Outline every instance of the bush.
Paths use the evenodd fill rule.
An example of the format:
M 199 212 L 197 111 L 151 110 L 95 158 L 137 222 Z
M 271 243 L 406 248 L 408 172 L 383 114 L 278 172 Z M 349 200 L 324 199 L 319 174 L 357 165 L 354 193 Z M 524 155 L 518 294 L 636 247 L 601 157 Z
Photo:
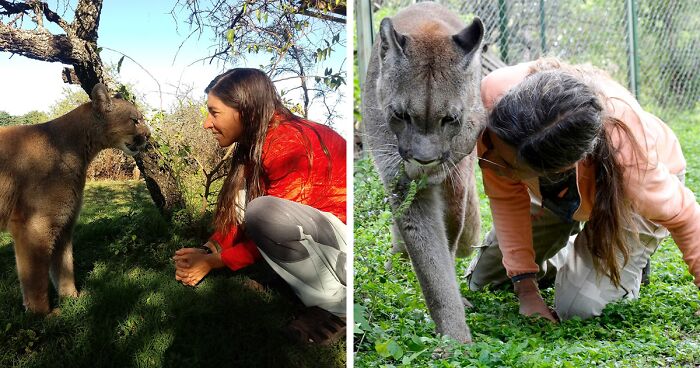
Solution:
M 122 151 L 115 149 L 108 149 L 99 153 L 88 168 L 87 177 L 90 180 L 116 180 L 137 179 L 141 176 L 136 166 L 133 158 L 126 156 Z

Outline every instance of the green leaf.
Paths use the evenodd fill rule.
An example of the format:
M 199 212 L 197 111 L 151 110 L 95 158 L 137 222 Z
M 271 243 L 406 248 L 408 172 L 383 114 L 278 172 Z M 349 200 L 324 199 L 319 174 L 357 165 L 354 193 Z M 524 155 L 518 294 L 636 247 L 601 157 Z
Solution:
M 388 351 L 394 359 L 398 360 L 402 357 L 404 353 L 402 348 L 392 339 L 393 340 L 390 340 L 387 346 Z
M 381 357 L 386 358 L 392 355 L 389 351 L 388 346 L 390 341 L 386 341 L 384 342 L 376 342 L 375 345 L 375 349 L 376 351 Z
M 354 314 L 355 328 L 354 333 L 361 333 L 370 329 L 369 323 L 366 318 L 366 312 L 367 312 L 365 307 L 359 304 L 354 304 L 353 311 L 354 309 Z
M 429 349 L 426 348 L 426 349 L 421 350 L 412 354 L 409 356 L 404 356 L 401 362 L 405 365 L 408 365 L 420 355 Z
M 117 73 L 120 73 L 120 71 L 123 61 L 125 57 L 126 56 L 122 56 L 119 60 L 117 64 Z
M 379 355 L 385 358 L 392 357 L 397 360 L 401 358 L 404 353 L 402 348 L 392 339 L 382 342 L 377 342 L 375 345 L 375 349 Z
M 233 44 L 235 36 L 235 30 L 233 29 L 228 29 L 226 33 L 226 37 L 228 42 L 232 47 L 233 45 Z

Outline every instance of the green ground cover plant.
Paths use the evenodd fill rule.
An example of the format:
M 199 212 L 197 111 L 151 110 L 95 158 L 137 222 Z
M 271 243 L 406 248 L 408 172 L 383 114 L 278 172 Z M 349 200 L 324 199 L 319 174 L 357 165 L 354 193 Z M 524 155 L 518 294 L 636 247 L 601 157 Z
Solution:
M 610 304 L 601 316 L 587 320 L 573 319 L 556 326 L 548 322 L 519 316 L 516 296 L 509 290 L 469 291 L 463 275 L 468 265 L 468 258 L 457 261 L 458 279 L 462 293 L 475 305 L 466 315 L 474 337 L 474 345 L 462 345 L 446 338 L 436 336 L 415 275 L 408 260 L 390 255 L 391 243 L 389 228 L 393 218 L 384 191 L 370 160 L 364 157 L 355 163 L 354 204 L 354 254 L 355 316 L 354 345 L 355 367 L 700 367 L 700 295 L 673 239 L 666 239 L 652 258 L 651 284 L 642 287 L 640 299 Z M 700 112 L 682 114 L 668 122 L 679 137 L 688 164 L 686 183 L 696 194 L 700 194 Z M 490 210 L 481 185 L 480 172 L 476 169 L 481 197 L 482 238 L 491 226 Z M 542 292 L 549 304 L 553 304 L 553 288 Z M 384 265 L 391 258 L 394 268 L 386 272 Z
M 51 293 L 52 305 L 60 307 L 60 311 L 45 318 L 25 313 L 17 278 L 11 237 L 6 233 L 0 234 L 0 367 L 318 367 L 344 367 L 346 362 L 345 342 L 328 347 L 308 347 L 291 344 L 280 332 L 302 306 L 290 289 L 278 281 L 263 261 L 241 272 L 222 271 L 211 274 L 196 288 L 186 287 L 175 281 L 171 256 L 179 247 L 201 245 L 206 235 L 201 223 L 194 223 L 191 216 L 176 213 L 169 222 L 162 218 L 150 199 L 143 183 L 138 181 L 101 181 L 88 183 L 80 219 L 74 234 L 74 251 L 77 287 L 82 294 L 76 299 L 58 300 L 55 291 Z M 252 279 L 266 286 L 259 289 Z

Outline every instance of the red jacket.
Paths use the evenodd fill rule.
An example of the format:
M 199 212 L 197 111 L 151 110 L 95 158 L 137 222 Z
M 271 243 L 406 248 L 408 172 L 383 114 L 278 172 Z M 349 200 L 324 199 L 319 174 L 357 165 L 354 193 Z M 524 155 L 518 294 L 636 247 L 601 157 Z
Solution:
M 322 211 L 331 213 L 346 223 L 346 140 L 329 127 L 305 120 L 297 121 L 285 119 L 276 113 L 271 122 L 280 121 L 277 125 L 272 124 L 267 132 L 263 148 L 262 160 L 263 176 L 263 187 L 266 195 L 282 198 L 308 205 Z M 217 242 L 221 247 L 221 257 L 225 265 L 233 270 L 241 269 L 257 261 L 261 257 L 256 245 L 235 225 L 226 232 L 216 231 L 210 239 Z M 319 141 L 319 137 L 326 147 L 330 157 L 329 161 Z

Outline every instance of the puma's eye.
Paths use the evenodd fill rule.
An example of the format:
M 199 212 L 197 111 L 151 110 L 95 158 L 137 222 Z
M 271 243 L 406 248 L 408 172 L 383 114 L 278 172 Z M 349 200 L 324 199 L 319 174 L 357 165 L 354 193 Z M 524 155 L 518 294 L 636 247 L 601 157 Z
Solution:
M 456 118 L 456 117 L 451 115 L 447 115 L 441 119 L 441 123 L 443 126 L 447 124 L 458 124 L 459 122 Z
M 131 118 L 132 122 L 136 125 L 140 124 L 139 123 L 139 119 L 137 118 Z
M 406 112 L 405 111 L 401 112 L 396 110 L 393 110 L 392 113 L 392 118 L 395 119 L 405 121 L 411 122 L 411 118 L 410 115 Z

